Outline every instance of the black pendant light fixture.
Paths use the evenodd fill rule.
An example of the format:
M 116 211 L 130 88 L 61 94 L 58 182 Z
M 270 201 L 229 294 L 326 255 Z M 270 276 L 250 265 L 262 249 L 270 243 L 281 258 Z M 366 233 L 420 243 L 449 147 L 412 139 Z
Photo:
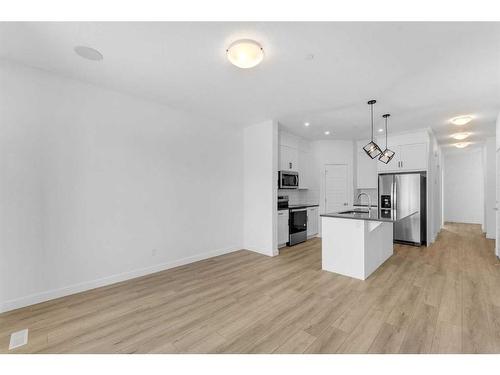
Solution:
M 391 161 L 395 154 L 395 152 L 389 149 L 388 150 L 387 137 L 388 132 L 387 128 L 387 124 L 388 118 L 391 114 L 385 114 L 382 116 L 385 120 L 385 127 L 386 145 L 385 149 L 381 154 L 379 157 L 379 160 L 384 163 L 387 164 Z
M 381 150 L 379 146 L 374 142 L 373 137 L 373 106 L 376 102 L 376 100 L 371 100 L 366 103 L 370 105 L 371 113 L 371 141 L 366 145 L 363 148 L 367 155 L 373 159 L 380 155 L 382 151 Z

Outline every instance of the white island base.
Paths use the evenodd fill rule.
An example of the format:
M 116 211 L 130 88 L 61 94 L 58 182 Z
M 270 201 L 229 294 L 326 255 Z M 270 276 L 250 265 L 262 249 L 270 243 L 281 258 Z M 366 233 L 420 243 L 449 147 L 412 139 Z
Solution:
M 322 217 L 322 269 L 328 271 L 363 280 L 367 278 L 393 254 L 393 222 L 376 221 L 331 217 Z

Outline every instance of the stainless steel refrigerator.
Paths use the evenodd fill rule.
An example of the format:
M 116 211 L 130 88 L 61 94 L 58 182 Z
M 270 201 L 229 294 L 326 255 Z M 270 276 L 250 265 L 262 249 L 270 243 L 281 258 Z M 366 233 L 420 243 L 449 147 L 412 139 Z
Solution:
M 378 190 L 379 198 L 378 203 L 381 216 L 385 216 L 391 212 L 395 213 L 396 217 L 403 217 L 413 212 L 417 211 L 419 212 L 394 223 L 394 241 L 410 244 L 418 245 L 422 245 L 426 244 L 426 172 L 419 172 L 417 173 L 408 173 L 380 174 L 378 181 Z

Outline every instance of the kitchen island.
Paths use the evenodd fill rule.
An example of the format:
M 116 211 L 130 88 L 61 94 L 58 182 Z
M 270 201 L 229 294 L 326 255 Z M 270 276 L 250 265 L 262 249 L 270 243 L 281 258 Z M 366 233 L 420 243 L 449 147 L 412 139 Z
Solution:
M 353 210 L 321 215 L 322 247 L 322 269 L 328 271 L 363 280 L 367 278 L 393 254 L 393 223 L 408 217 L 417 213 L 418 211 L 409 213 L 398 217 L 395 210 L 361 209 L 351 209 Z

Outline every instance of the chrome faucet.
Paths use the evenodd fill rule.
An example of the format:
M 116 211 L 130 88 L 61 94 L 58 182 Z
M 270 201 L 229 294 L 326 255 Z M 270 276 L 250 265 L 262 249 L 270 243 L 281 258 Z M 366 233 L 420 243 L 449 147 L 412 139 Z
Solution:
M 365 196 L 367 197 L 368 201 L 368 209 L 370 210 L 372 205 L 371 204 L 371 197 L 366 193 L 363 192 L 359 194 L 357 198 L 360 203 L 361 203 L 360 198 L 360 197 L 364 195 Z

